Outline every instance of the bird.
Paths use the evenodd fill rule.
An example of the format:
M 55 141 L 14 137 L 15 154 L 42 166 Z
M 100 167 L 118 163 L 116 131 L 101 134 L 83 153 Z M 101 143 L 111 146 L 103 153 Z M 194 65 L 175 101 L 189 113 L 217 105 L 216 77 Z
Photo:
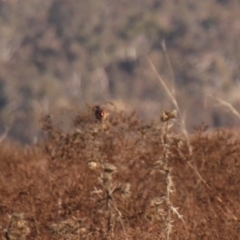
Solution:
M 99 105 L 95 106 L 95 112 L 94 112 L 96 119 L 100 122 L 101 122 L 106 119 L 106 118 L 108 115 L 108 113 L 99 106 L 97 106 Z

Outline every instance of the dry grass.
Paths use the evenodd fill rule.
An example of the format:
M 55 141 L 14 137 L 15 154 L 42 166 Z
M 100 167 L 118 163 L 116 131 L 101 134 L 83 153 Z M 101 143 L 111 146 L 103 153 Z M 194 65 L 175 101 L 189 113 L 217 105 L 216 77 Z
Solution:
M 54 123 L 54 116 L 48 116 L 43 119 L 42 123 L 45 134 L 45 141 L 35 146 L 23 147 L 8 143 L 2 143 L 0 147 L 0 227 L 3 239 L 188 239 L 238 239 L 238 235 L 240 212 L 238 184 L 240 180 L 239 173 L 240 140 L 235 130 L 222 129 L 208 134 L 202 126 L 188 138 L 193 150 L 191 155 L 184 135 L 176 131 L 177 116 L 175 111 L 166 111 L 159 115 L 159 120 L 146 125 L 141 122 L 134 112 L 129 114 L 115 110 L 107 109 L 109 116 L 103 121 L 98 121 L 95 117 L 94 108 L 90 107 L 83 111 L 75 113 L 72 117 L 72 130 L 67 132 Z M 192 168 L 196 169 L 207 184 L 206 186 Z

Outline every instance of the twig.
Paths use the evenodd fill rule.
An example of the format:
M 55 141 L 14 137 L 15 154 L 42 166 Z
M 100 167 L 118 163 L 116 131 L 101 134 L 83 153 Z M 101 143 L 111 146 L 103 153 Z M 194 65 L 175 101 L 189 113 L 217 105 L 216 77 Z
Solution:
M 240 119 L 240 113 L 229 103 L 228 102 L 217 97 L 214 98 L 222 105 L 228 108 L 234 115 Z
M 170 57 L 168 53 L 166 45 L 165 40 L 163 40 L 161 46 L 162 44 L 162 48 L 164 53 L 165 54 L 168 66 L 171 76 L 172 82 L 172 92 L 175 97 L 175 76 L 172 64 L 170 58 Z
M 180 119 L 181 129 L 186 139 L 189 151 L 190 156 L 192 156 L 192 148 L 190 142 L 190 141 L 186 127 L 185 121 L 183 116 L 182 115 L 177 101 L 173 93 L 166 84 L 162 77 L 161 76 L 156 69 L 156 68 L 148 56 L 147 58 L 148 62 L 155 75 L 164 89 L 167 94 L 171 100 L 178 113 Z

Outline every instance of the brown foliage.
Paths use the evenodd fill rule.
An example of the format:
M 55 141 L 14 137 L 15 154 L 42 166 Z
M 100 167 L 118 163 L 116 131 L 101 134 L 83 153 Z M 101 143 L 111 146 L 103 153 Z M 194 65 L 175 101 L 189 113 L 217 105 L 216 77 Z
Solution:
M 94 116 L 94 108 L 90 108 L 84 112 L 77 113 L 73 118 L 73 127 L 71 131 L 67 132 L 54 124 L 54 117 L 48 116 L 42 121 L 46 136 L 44 142 L 36 146 L 22 147 L 8 143 L 0 145 L 0 226 L 3 239 L 165 239 L 169 230 L 171 239 L 239 239 L 239 192 L 240 140 L 236 131 L 224 129 L 209 133 L 200 128 L 190 138 L 193 154 L 189 153 L 187 141 L 171 127 L 171 120 L 162 122 L 160 120 L 145 126 L 134 113 L 128 114 L 122 112 L 112 111 L 109 117 L 100 122 Z

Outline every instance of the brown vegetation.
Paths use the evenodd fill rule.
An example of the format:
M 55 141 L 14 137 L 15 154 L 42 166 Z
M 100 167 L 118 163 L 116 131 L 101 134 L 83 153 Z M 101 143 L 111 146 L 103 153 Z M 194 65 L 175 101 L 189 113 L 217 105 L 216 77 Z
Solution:
M 54 117 L 46 116 L 42 122 L 45 135 L 45 141 L 37 146 L 22 147 L 8 143 L 2 143 L 0 147 L 0 226 L 2 239 L 151 239 L 239 239 L 239 226 L 240 211 L 239 194 L 240 140 L 238 135 L 239 131 L 223 129 L 211 133 L 205 132 L 206 128 L 202 125 L 189 138 L 189 144 L 184 135 L 179 133 L 176 120 L 176 111 L 166 111 L 160 116 L 158 121 L 152 122 L 147 125 L 143 124 L 134 113 L 126 113 L 108 109 L 109 117 L 100 122 L 94 116 L 95 108 L 90 107 L 85 111 L 76 113 L 73 117 L 73 125 L 71 131 L 64 131 L 54 121 Z
M 238 0 L 181 1 L 165 0 L 132 1 L 90 0 L 86 1 L 72 0 L 18 0 L 0 1 L 0 196 L 0 236 L 4 240 L 45 239 L 150 239 L 197 239 L 239 239 L 240 219 L 239 189 L 240 145 L 239 130 L 232 127 L 239 125 L 239 46 L 238 42 L 240 9 Z M 200 122 L 206 122 L 210 127 L 229 126 L 210 131 Z M 85 102 L 99 102 L 99 106 L 89 106 L 82 111 Z M 220 105 L 232 113 L 223 115 L 223 108 L 215 108 Z M 20 139 L 21 146 L 11 139 Z M 26 142 L 36 143 L 28 146 Z

